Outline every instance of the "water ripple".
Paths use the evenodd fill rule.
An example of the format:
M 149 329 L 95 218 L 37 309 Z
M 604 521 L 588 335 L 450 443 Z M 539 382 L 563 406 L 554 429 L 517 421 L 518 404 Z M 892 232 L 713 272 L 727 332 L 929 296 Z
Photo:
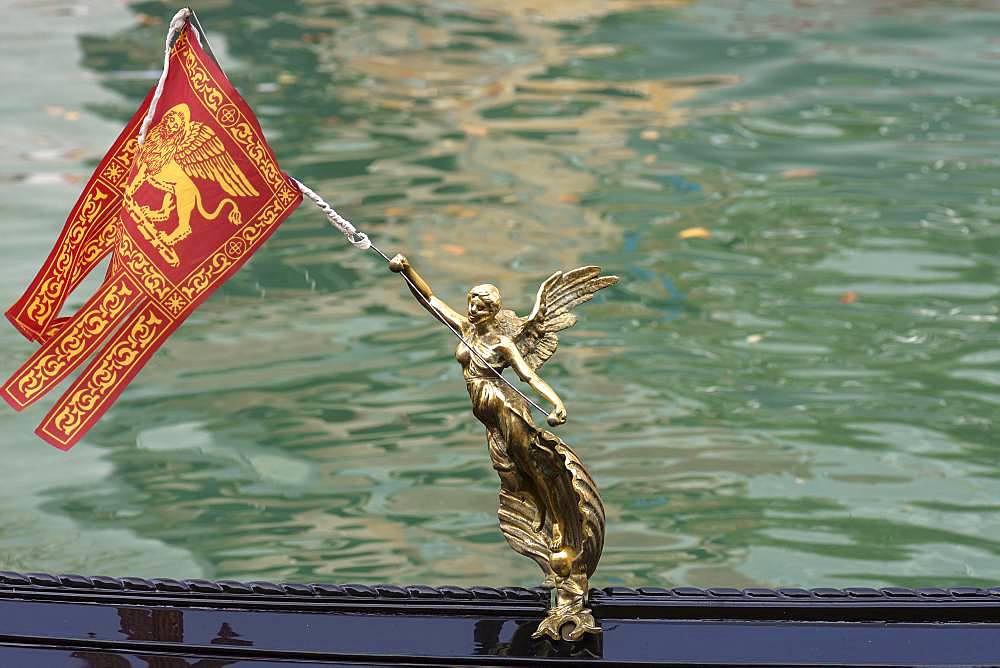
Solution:
M 405 250 L 445 300 L 461 305 L 466 287 L 487 280 L 500 285 L 508 305 L 527 313 L 537 284 L 555 268 L 598 262 L 624 278 L 618 288 L 588 304 L 543 375 L 566 399 L 571 420 L 561 432 L 581 452 L 604 490 L 610 529 L 598 583 L 772 585 L 993 584 L 1000 575 L 994 423 L 998 403 L 997 289 L 996 20 L 990 3 L 844 2 L 834 12 L 812 3 L 587 1 L 494 3 L 368 3 L 213 4 L 200 15 L 223 62 L 261 119 L 284 168 L 324 194 L 387 249 Z M 38 415 L 2 415 L 8 458 L 30 471 L 0 497 L 11 521 L 0 543 L 6 568 L 256 579 L 534 584 L 538 569 L 507 549 L 495 526 L 496 488 L 480 426 L 472 419 L 449 335 L 427 319 L 382 265 L 331 235 L 317 212 L 304 208 L 176 334 L 70 458 L 46 451 L 29 435 Z M 9 240 L 0 271 L 8 304 L 46 251 L 74 187 L 44 174 L 83 175 L 147 88 L 169 6 L 156 2 L 102 10 L 84 20 L 20 6 L 5 30 L 29 35 L 43 13 L 50 31 L 10 55 L 26 69 L 39 48 L 81 53 L 87 106 L 49 114 L 39 110 L 67 97 L 65 75 L 42 71 L 30 98 L 0 102 L 4 115 L 27 127 L 29 148 L 4 153 L 0 186 Z M 8 329 L 0 333 L 0 359 L 12 370 L 31 350 Z

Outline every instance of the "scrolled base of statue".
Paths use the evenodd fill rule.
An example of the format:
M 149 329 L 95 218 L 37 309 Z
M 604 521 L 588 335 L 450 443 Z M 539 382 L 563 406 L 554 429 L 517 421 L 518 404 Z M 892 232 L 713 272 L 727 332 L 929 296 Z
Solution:
M 556 640 L 578 641 L 587 634 L 601 634 L 602 629 L 596 622 L 590 609 L 586 606 L 589 587 L 587 576 L 576 576 L 560 577 L 553 574 L 542 586 L 552 586 L 555 599 L 553 605 L 532 636 L 536 639 L 546 637 Z

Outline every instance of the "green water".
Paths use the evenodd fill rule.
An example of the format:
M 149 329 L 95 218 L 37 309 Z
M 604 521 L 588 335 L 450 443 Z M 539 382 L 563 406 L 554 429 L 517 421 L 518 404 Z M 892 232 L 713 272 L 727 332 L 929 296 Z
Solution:
M 1000 401 L 999 281 L 1000 219 L 1000 14 L 992 2 L 583 2 L 457 0 L 453 2 L 217 2 L 194 4 L 218 58 L 258 114 L 284 169 L 322 193 L 388 251 L 404 251 L 445 299 L 461 305 L 465 288 L 488 279 L 502 287 L 507 303 L 526 313 L 538 283 L 553 270 L 597 262 L 623 278 L 619 287 L 585 307 L 543 375 L 566 400 L 570 419 L 558 432 L 578 449 L 603 489 L 610 529 L 595 584 L 838 585 L 995 584 L 1000 578 L 1000 475 L 995 419 Z M 410 583 L 533 584 L 540 578 L 534 564 L 508 550 L 496 527 L 496 480 L 446 332 L 429 320 L 373 255 L 347 247 L 315 210 L 303 205 L 252 260 L 173 336 L 95 429 L 68 455 L 31 435 L 55 396 L 21 414 L 1 410 L 0 568 L 154 576 Z M 48 1 L 10 5 L 0 30 L 0 226 L 0 303 L 12 303 L 41 263 L 88 173 L 157 77 L 169 4 Z M 0 369 L 6 376 L 34 349 L 6 325 L 0 329 Z

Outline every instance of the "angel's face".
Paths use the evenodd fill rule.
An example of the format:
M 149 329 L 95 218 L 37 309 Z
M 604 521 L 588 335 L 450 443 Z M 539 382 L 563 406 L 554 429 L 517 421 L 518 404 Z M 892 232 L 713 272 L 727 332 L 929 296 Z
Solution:
M 495 309 L 488 303 L 479 296 L 470 294 L 468 300 L 468 319 L 473 324 L 477 324 L 486 321 L 495 315 Z

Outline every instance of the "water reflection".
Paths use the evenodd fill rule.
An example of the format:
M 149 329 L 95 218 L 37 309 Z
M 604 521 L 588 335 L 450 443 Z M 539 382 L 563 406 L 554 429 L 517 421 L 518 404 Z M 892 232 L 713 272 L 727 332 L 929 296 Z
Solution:
M 121 621 L 119 632 L 129 640 L 181 643 L 184 639 L 183 614 L 181 610 L 152 610 L 141 608 L 123 607 L 118 609 L 118 615 Z
M 588 660 L 603 658 L 603 637 L 589 634 L 577 642 L 554 642 L 546 638 L 535 639 L 531 637 L 538 625 L 533 621 L 481 619 L 475 622 L 473 634 L 474 653 L 483 656 L 546 657 L 574 658 L 578 660 Z
M 235 631 L 229 623 L 223 621 L 215 638 L 211 640 L 211 644 L 216 644 L 234 646 L 241 646 L 246 647 L 253 646 L 253 641 L 242 638 L 240 634 Z
M 989 583 L 1000 575 L 993 425 L 997 402 L 997 175 L 992 147 L 996 78 L 991 63 L 998 18 L 972 3 L 943 9 L 932 3 L 842 3 L 835 12 L 809 3 L 365 3 L 216 3 L 198 11 L 218 56 L 261 119 L 284 168 L 323 193 L 388 249 L 404 249 L 446 299 L 459 301 L 467 286 L 489 279 L 507 293 L 528 295 L 553 268 L 598 262 L 624 278 L 616 292 L 589 305 L 585 323 L 569 334 L 547 378 L 564 395 L 571 416 L 564 436 L 579 449 L 605 491 L 610 533 L 597 582 L 749 585 Z M 353 251 L 324 228 L 318 213 L 303 208 L 170 342 L 79 449 L 99 450 L 110 466 L 99 483 L 50 482 L 46 509 L 90 531 L 114 527 L 192 555 L 176 572 L 150 572 L 143 555 L 128 562 L 140 574 L 309 580 L 530 584 L 537 578 L 532 564 L 507 550 L 495 526 L 496 481 L 451 358 L 449 336 L 424 318 L 374 258 Z M 132 26 L 81 37 L 82 65 L 121 100 L 86 112 L 124 121 L 146 90 L 170 6 L 144 1 L 130 5 Z M 57 554 L 29 567 L 63 569 Z M 73 570 L 106 571 L 96 559 Z

